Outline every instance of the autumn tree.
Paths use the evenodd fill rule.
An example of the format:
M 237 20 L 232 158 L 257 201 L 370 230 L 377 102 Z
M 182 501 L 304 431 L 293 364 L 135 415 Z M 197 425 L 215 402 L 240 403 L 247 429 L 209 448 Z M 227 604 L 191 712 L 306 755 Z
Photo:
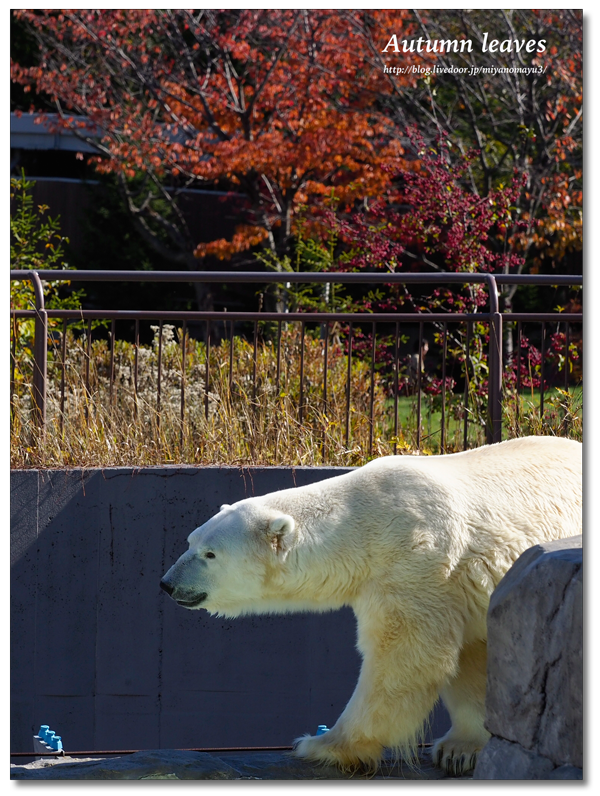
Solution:
M 390 176 L 380 165 L 401 166 L 402 146 L 372 102 L 374 92 L 386 88 L 381 71 L 367 62 L 363 35 L 352 31 L 337 11 L 268 10 L 235 11 L 127 10 L 64 11 L 17 11 L 17 16 L 34 33 L 42 55 L 36 68 L 12 64 L 12 80 L 54 99 L 62 124 L 74 128 L 81 137 L 94 143 L 90 127 L 75 117 L 83 117 L 100 132 L 98 170 L 117 173 L 131 212 L 146 237 L 170 259 L 194 270 L 205 255 L 227 258 L 261 244 L 280 257 L 289 249 L 293 234 L 293 221 L 299 205 L 319 205 L 333 187 L 339 203 L 350 206 L 386 192 Z M 192 187 L 224 188 L 241 194 L 240 214 L 243 220 L 233 238 L 199 245 L 180 208 L 180 190 Z M 404 25 L 406 12 L 394 12 L 394 25 Z
M 398 173 L 387 196 L 356 213 L 344 214 L 330 212 L 326 214 L 328 225 L 338 243 L 338 267 L 347 270 L 474 273 L 516 273 L 523 267 L 525 256 L 506 245 L 507 232 L 528 228 L 530 221 L 518 218 L 518 201 L 526 185 L 527 174 L 515 172 L 509 182 L 481 197 L 471 189 L 466 175 L 478 153 L 473 150 L 463 154 L 450 147 L 447 136 L 439 135 L 437 141 L 427 142 L 416 130 L 410 130 L 409 139 L 419 158 L 419 169 Z M 404 285 L 390 284 L 361 297 L 360 306 L 366 311 L 414 313 L 420 322 L 426 321 L 429 313 L 470 313 L 474 319 L 470 331 L 462 324 L 432 321 L 435 358 L 443 348 L 455 367 L 454 376 L 468 372 L 470 420 L 485 426 L 489 375 L 487 341 L 490 331 L 484 314 L 479 322 L 475 317 L 489 302 L 488 290 L 481 284 L 408 288 Z M 545 388 L 565 366 L 565 346 L 569 343 L 569 363 L 576 378 L 581 356 L 581 338 L 567 340 L 564 331 L 550 331 L 541 349 L 523 335 L 519 339 L 519 356 L 513 356 L 511 323 L 504 323 L 504 387 L 514 392 L 520 379 L 520 387 L 539 388 L 543 379 Z M 368 324 L 352 345 L 355 355 L 371 358 L 374 352 L 380 373 L 392 392 L 398 389 L 414 390 L 410 356 L 398 370 L 396 331 L 387 336 L 380 332 L 375 341 Z M 421 381 L 421 389 L 439 402 L 443 387 L 450 396 L 458 382 L 431 366 Z
M 472 191 L 481 197 L 509 184 L 515 169 L 526 176 L 525 189 L 516 200 L 517 217 L 530 223 L 513 230 L 508 243 L 526 257 L 533 269 L 564 267 L 561 262 L 569 252 L 581 252 L 582 196 L 582 14 L 574 10 L 462 10 L 413 11 L 419 37 L 432 42 L 471 41 L 471 49 L 436 45 L 436 51 L 409 54 L 409 61 L 422 70 L 416 87 L 399 82 L 393 73 L 383 72 L 388 84 L 379 101 L 399 129 L 414 123 L 430 142 L 442 132 L 462 155 L 472 148 L 476 153 L 465 176 Z M 383 69 L 407 63 L 407 54 L 390 47 L 382 53 L 381 38 L 362 12 L 346 12 L 349 23 L 367 42 L 370 63 Z M 487 45 L 493 39 L 500 43 L 492 53 Z M 544 41 L 544 51 L 537 51 L 539 41 Z M 530 40 L 537 44 L 527 50 Z
M 388 84 L 376 102 L 397 130 L 416 126 L 427 145 L 444 140 L 443 161 L 424 163 L 430 184 L 412 184 L 404 200 L 405 214 L 397 221 L 397 193 L 391 189 L 386 206 L 377 205 L 379 232 L 365 241 L 364 255 L 389 246 L 412 241 L 412 248 L 403 248 L 401 262 L 425 268 L 463 269 L 464 259 L 479 249 L 478 258 L 471 257 L 471 270 L 487 269 L 494 260 L 495 270 L 516 273 L 523 271 L 581 272 L 582 221 L 582 14 L 573 10 L 486 10 L 412 11 L 417 31 L 412 38 L 398 34 L 392 46 L 382 45 L 380 33 L 367 12 L 347 11 L 348 26 L 364 39 L 372 66 L 379 66 Z M 417 85 L 405 85 L 395 74 L 407 66 L 420 69 Z M 517 286 L 502 286 L 504 308 L 511 311 Z M 420 38 L 431 45 L 420 53 L 404 51 L 403 38 L 408 49 Z M 487 210 L 487 230 L 478 240 L 471 237 L 485 219 L 480 210 Z M 508 361 L 514 352 L 510 324 L 505 341 Z M 477 211 L 460 222 L 461 211 L 470 206 Z M 359 234 L 363 220 L 355 221 L 354 234 Z M 421 224 L 419 234 L 406 237 L 409 226 L 416 232 Z M 491 52 L 488 45 L 491 39 L 499 42 Z M 384 217 L 392 231 L 391 237 L 385 231 Z M 423 204 L 423 191 L 431 197 Z M 458 46 L 467 40 L 472 46 Z
M 117 174 L 130 210 L 146 238 L 168 258 L 195 270 L 207 254 L 226 259 L 260 246 L 271 252 L 273 262 L 278 262 L 293 249 L 299 208 L 314 219 L 325 204 L 335 202 L 342 218 L 353 210 L 387 202 L 393 214 L 398 176 L 419 167 L 419 152 L 407 152 L 407 129 L 415 124 L 428 145 L 444 134 L 451 160 L 474 151 L 461 175 L 460 188 L 471 192 L 473 204 L 511 188 L 514 172 L 524 176 L 524 188 L 514 196 L 513 226 L 487 239 L 486 250 L 503 249 L 507 268 L 511 253 L 538 269 L 544 258 L 555 267 L 581 245 L 581 14 L 571 11 L 329 11 L 286 10 L 242 11 L 123 10 L 15 12 L 37 39 L 41 61 L 35 68 L 12 64 L 13 80 L 54 100 L 64 125 L 77 126 L 73 114 L 88 119 L 102 134 L 97 168 Z M 240 225 L 232 239 L 199 244 L 180 207 L 181 190 L 192 187 L 217 187 L 239 193 Z M 470 39 L 473 51 L 416 54 L 385 47 L 393 31 L 398 41 Z M 513 41 L 545 40 L 545 52 L 516 50 L 488 53 L 482 47 L 484 36 Z M 484 69 L 470 74 L 413 72 L 414 66 L 436 66 Z M 96 140 L 83 125 L 78 134 L 92 141 Z M 471 268 L 483 267 L 486 257 L 472 261 Z

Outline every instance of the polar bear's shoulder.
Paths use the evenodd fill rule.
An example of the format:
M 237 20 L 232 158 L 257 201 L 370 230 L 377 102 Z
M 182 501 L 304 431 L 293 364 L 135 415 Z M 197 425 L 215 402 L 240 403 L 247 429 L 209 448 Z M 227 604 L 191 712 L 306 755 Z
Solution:
M 381 457 L 370 462 L 360 469 L 371 478 L 393 471 L 412 472 L 418 473 L 469 470 L 473 468 L 491 469 L 499 466 L 500 462 L 510 462 L 517 464 L 552 462 L 557 463 L 580 462 L 582 455 L 582 443 L 566 438 L 547 436 L 529 436 L 505 441 L 451 454 L 429 456 L 423 455 L 406 455 Z

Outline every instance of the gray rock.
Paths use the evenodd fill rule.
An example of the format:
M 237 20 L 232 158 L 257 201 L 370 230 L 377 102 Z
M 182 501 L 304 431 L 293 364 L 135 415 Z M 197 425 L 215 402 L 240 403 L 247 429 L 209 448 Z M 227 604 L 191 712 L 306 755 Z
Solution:
M 569 765 L 564 765 L 555 769 L 547 778 L 551 780 L 583 780 L 583 773 L 582 769 Z
M 480 755 L 474 779 L 546 779 L 556 767 L 581 770 L 583 742 L 582 697 L 583 692 L 582 625 L 582 561 L 581 536 L 568 539 L 536 545 L 522 555 L 500 583 L 492 596 L 488 613 L 488 664 L 486 706 L 486 728 L 494 735 Z
M 533 780 L 548 779 L 555 767 L 552 761 L 523 748 L 520 744 L 513 743 L 493 736 L 480 753 L 473 777 L 476 780 Z
M 472 779 L 482 780 L 583 780 L 583 774 L 582 769 L 569 765 L 555 767 L 552 761 L 545 757 L 525 749 L 519 744 L 514 743 L 494 737 L 486 744 L 480 755 Z
M 220 758 L 207 753 L 191 752 L 172 750 L 151 750 L 115 757 L 81 761 L 75 760 L 39 766 L 35 763 L 22 766 L 11 765 L 11 779 L 39 779 L 108 780 L 121 779 L 132 780 L 157 779 L 197 780 L 201 779 L 222 780 L 240 779 L 240 772 Z

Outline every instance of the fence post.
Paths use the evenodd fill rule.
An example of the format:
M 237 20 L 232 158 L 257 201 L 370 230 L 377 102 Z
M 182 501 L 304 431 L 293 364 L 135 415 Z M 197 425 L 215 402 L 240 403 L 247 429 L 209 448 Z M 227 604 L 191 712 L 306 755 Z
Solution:
M 41 279 L 35 270 L 28 274 L 31 278 L 34 290 L 36 307 L 34 342 L 33 396 L 34 412 L 39 431 L 43 433 L 45 429 L 46 419 L 47 364 L 47 341 L 48 329 L 43 290 Z
M 488 275 L 487 279 L 490 297 L 490 317 L 488 363 L 489 368 L 488 391 L 488 419 L 486 436 L 488 444 L 502 441 L 502 395 L 503 373 L 502 350 L 502 316 L 499 310 L 498 291 L 496 282 L 492 275 Z

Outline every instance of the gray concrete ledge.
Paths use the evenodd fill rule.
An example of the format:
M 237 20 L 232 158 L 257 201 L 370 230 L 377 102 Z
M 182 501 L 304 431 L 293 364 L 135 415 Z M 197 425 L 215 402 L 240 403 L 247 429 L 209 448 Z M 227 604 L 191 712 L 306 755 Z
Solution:
M 173 750 L 159 750 L 143 751 L 117 757 L 97 759 L 77 759 L 68 757 L 39 760 L 25 765 L 11 765 L 11 779 L 16 780 L 260 780 L 436 780 L 453 778 L 431 763 L 430 748 L 420 750 L 418 765 L 384 762 L 375 774 L 369 772 L 345 773 L 333 766 L 318 766 L 296 759 L 288 752 L 228 752 L 216 754 Z M 459 779 L 471 779 L 470 774 Z

